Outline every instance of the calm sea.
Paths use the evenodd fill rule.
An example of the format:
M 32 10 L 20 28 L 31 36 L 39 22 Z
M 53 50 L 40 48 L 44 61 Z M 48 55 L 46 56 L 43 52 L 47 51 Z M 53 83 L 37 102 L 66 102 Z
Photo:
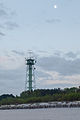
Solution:
M 56 108 L 52 109 L 33 109 L 29 110 L 31 109 L 27 110 L 29 109 L 23 110 L 0 110 L 0 120 L 80 120 L 80 109 L 78 108 Z

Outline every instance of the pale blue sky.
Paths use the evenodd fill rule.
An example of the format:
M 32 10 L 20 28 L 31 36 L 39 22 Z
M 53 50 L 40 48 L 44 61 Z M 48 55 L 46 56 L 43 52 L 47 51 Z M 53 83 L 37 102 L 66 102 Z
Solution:
M 33 49 L 38 50 L 36 49 L 42 50 L 46 50 L 48 51 L 54 49 L 58 49 L 64 51 L 79 51 L 80 49 L 80 44 L 79 46 L 80 40 L 80 32 L 79 34 L 80 28 L 80 16 L 79 12 L 80 6 L 79 8 L 80 2 L 79 0 L 75 1 L 76 0 L 2 0 L 4 4 L 5 7 L 8 8 L 9 14 L 9 16 L 11 12 L 14 12 L 14 14 L 12 18 L 6 18 L 7 20 L 5 21 L 15 21 L 19 26 L 19 27 L 13 30 L 5 30 L 6 34 L 5 37 L 3 37 L 0 45 L 2 49 L 23 49 L 21 50 Z M 57 9 L 54 9 L 54 5 L 56 4 L 58 6 Z
M 25 78 L 26 73 L 25 72 L 25 61 L 24 57 L 28 50 L 32 50 L 37 57 L 37 63 L 36 68 L 37 66 L 36 77 L 36 84 L 37 88 L 56 88 L 60 87 L 62 88 L 66 87 L 79 86 L 80 84 L 80 12 L 79 14 L 80 8 L 80 0 L 0 0 L 0 94 L 5 93 L 9 93 L 18 94 L 22 91 L 24 90 Z M 54 8 L 54 5 L 58 6 L 56 7 L 58 8 Z

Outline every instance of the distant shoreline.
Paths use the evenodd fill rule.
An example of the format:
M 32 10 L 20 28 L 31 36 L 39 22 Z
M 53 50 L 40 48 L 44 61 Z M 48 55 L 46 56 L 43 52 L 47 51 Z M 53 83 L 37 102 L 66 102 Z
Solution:
M 0 106 L 0 110 L 6 110 L 19 109 L 34 109 L 47 108 L 80 108 L 80 101 L 75 101 L 77 102 L 51 102 L 45 103 L 47 102 L 41 103 L 37 103 L 29 104 L 25 104 L 11 105 L 2 105 Z

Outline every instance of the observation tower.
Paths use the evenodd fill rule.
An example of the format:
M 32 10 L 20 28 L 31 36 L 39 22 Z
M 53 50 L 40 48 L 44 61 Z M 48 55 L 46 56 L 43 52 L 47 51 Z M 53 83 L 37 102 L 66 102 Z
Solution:
M 28 56 L 29 57 L 25 58 L 26 64 L 26 76 L 25 87 L 25 91 L 29 90 L 30 91 L 34 90 L 35 88 L 35 68 L 36 70 L 35 65 L 36 61 L 33 55 L 33 52 L 31 51 L 28 52 Z

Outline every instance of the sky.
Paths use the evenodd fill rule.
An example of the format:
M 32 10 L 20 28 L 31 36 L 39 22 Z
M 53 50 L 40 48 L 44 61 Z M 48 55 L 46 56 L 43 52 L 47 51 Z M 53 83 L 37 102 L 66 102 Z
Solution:
M 80 0 L 27 0 L 0 0 L 0 94 L 9 93 L 13 93 L 11 94 L 19 95 L 23 90 L 24 92 L 25 84 L 26 70 L 25 61 L 25 57 L 27 57 L 28 51 L 31 50 L 33 51 L 35 55 L 37 60 L 35 76 L 36 76 L 36 88 L 46 88 L 46 89 L 71 87 L 76 86 L 77 88 L 80 84 L 80 32 L 79 34 L 80 28 L 80 13 L 79 15 L 80 7 Z

